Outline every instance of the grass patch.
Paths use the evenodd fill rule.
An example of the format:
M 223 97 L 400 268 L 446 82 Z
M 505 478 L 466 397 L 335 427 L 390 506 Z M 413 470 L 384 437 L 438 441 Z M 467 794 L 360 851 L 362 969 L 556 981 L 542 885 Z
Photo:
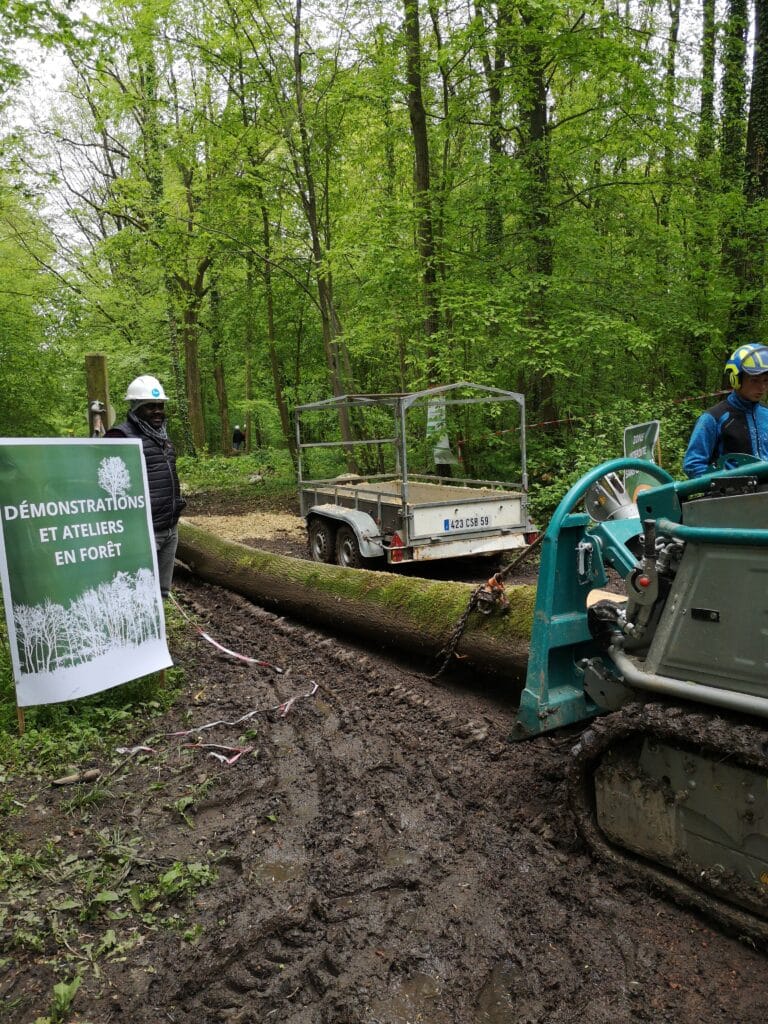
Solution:
M 48 965 L 60 979 L 45 1021 L 69 1019 L 66 1014 L 78 988 L 72 981 L 89 973 L 98 978 L 101 964 L 124 956 L 146 931 L 165 927 L 184 934 L 191 929 L 188 907 L 192 896 L 217 878 L 214 855 L 200 850 L 193 861 L 155 861 L 139 824 L 105 827 L 96 823 L 99 808 L 118 798 L 111 787 L 125 789 L 124 758 L 113 749 L 151 731 L 152 720 L 169 709 L 177 699 L 183 678 L 182 669 L 167 670 L 163 686 L 158 673 L 78 701 L 25 709 L 27 730 L 19 737 L 6 625 L 3 615 L 0 628 L 0 810 L 5 811 L 0 828 L 0 943 L 8 955 L 6 965 L 28 961 Z M 96 762 L 111 766 L 95 785 L 75 785 L 51 808 L 49 790 L 51 779 Z M 165 605 L 168 640 L 181 639 L 185 622 L 172 604 Z
M 259 497 L 271 496 L 296 495 L 296 475 L 287 451 L 265 449 L 253 453 L 228 456 L 212 455 L 195 457 L 179 456 L 177 460 L 177 468 L 184 492 L 188 494 L 211 493 L 222 494 L 252 494 L 257 481 Z

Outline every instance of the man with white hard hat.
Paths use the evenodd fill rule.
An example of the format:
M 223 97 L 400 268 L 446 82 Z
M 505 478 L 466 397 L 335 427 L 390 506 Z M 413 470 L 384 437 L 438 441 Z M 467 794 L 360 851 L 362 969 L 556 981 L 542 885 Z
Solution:
M 151 510 L 157 555 L 161 593 L 164 598 L 168 596 L 171 586 L 175 554 L 178 542 L 178 519 L 187 502 L 181 497 L 176 465 L 176 452 L 167 434 L 165 405 L 167 397 L 160 382 L 153 376 L 143 375 L 136 378 L 129 384 L 125 397 L 130 407 L 125 421 L 109 429 L 105 437 L 135 437 L 141 439 L 148 481 Z

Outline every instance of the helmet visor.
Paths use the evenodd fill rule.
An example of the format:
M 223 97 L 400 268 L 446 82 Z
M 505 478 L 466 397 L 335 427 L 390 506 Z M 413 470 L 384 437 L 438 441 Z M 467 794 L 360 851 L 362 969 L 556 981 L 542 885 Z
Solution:
M 760 347 L 755 349 L 744 357 L 741 362 L 741 371 L 750 376 L 756 376 L 764 373 L 768 373 L 768 347 Z

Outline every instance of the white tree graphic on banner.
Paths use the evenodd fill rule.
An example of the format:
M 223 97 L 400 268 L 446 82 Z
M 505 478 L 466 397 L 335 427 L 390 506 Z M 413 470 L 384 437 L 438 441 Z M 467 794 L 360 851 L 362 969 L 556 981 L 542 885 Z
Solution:
M 141 569 L 135 574 L 120 572 L 110 581 L 84 592 L 67 607 L 47 601 L 35 606 L 20 604 L 13 608 L 21 670 L 23 674 L 49 673 L 92 661 L 96 658 L 132 649 L 148 641 L 159 639 L 161 632 L 155 577 L 149 569 Z
M 122 458 L 114 456 L 102 459 L 98 468 L 98 483 L 114 500 L 128 491 L 131 483 L 128 469 Z

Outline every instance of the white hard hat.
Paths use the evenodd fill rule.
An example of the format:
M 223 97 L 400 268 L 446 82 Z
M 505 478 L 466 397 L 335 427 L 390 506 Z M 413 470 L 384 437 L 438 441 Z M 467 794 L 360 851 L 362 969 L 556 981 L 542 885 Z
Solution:
M 135 402 L 168 401 L 167 397 L 158 379 L 149 375 L 143 375 L 134 379 L 128 386 L 125 397 L 125 401 Z

